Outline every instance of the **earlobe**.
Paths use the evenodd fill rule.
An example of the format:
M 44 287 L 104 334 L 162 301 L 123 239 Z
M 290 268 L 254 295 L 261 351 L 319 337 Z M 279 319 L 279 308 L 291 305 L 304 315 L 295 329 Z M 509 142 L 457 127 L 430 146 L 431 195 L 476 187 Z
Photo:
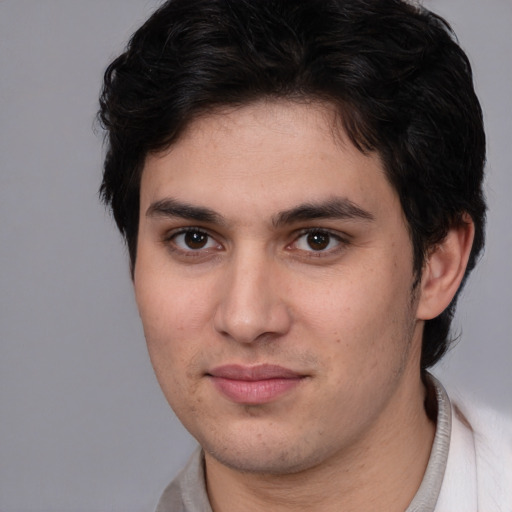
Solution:
M 421 290 L 417 311 L 417 319 L 422 320 L 428 320 L 436 317 L 446 309 L 455 295 L 462 281 L 466 268 L 471 250 L 474 236 L 474 222 L 468 214 L 464 214 L 461 224 L 451 228 L 444 239 L 432 249 L 428 256 L 422 273 Z

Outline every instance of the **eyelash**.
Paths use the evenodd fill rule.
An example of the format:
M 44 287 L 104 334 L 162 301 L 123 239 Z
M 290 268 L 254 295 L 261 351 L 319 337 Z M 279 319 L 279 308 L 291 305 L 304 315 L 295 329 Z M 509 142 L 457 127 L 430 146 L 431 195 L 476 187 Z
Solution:
M 216 237 L 212 236 L 208 231 L 202 228 L 192 226 L 175 230 L 169 233 L 164 237 L 163 242 L 169 250 L 173 252 L 188 258 L 193 258 L 202 257 L 222 249 L 222 244 L 217 241 Z M 324 249 L 315 250 L 297 249 L 306 257 L 317 258 L 335 255 L 349 245 L 349 240 L 345 237 L 328 229 L 314 228 L 309 228 L 301 230 L 295 234 L 292 242 L 286 246 L 287 249 L 297 245 L 303 237 L 319 235 L 328 237 L 328 243 L 327 248 L 333 241 L 336 243 L 335 247 L 326 250 Z M 217 247 L 198 248 L 196 249 L 179 247 L 175 240 L 182 235 L 192 234 L 191 233 L 199 234 L 207 237 L 206 245 L 212 241 L 216 243 Z
M 316 250 L 310 247 L 311 250 L 299 250 L 308 257 L 315 258 L 332 256 L 338 253 L 349 245 L 349 241 L 346 236 L 342 236 L 338 233 L 328 229 L 318 228 L 307 228 L 298 232 L 292 243 L 287 246 L 297 245 L 303 237 L 318 235 L 327 236 L 329 239 L 328 246 L 334 241 L 336 242 L 336 246 L 332 248 Z
M 171 251 L 190 258 L 197 257 L 201 257 L 205 256 L 205 252 L 211 252 L 211 248 L 199 248 L 195 249 L 191 248 L 186 249 L 178 246 L 176 240 L 180 235 L 194 234 L 192 233 L 203 235 L 207 237 L 207 244 L 211 241 L 215 241 L 217 245 L 221 245 L 209 232 L 201 228 L 195 227 L 188 227 L 172 231 L 164 237 L 163 242 Z

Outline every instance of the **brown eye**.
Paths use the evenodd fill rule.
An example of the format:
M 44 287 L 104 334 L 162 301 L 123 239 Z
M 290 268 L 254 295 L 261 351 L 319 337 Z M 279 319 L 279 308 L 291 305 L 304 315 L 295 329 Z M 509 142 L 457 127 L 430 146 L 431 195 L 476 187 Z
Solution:
M 329 246 L 331 239 L 331 234 L 324 232 L 312 232 L 307 235 L 307 243 L 310 248 L 315 251 L 321 251 L 325 249 Z
M 187 229 L 187 230 L 177 233 L 172 237 L 173 244 L 183 251 L 197 251 L 217 248 L 218 244 L 208 233 L 197 229 Z
M 341 237 L 326 230 L 316 229 L 309 229 L 311 230 L 306 230 L 297 238 L 293 244 L 293 248 L 305 252 L 322 254 L 323 253 L 330 253 L 343 245 L 347 244 Z
M 198 231 L 189 231 L 184 234 L 184 242 L 187 247 L 194 250 L 201 249 L 207 245 L 209 236 L 206 233 Z

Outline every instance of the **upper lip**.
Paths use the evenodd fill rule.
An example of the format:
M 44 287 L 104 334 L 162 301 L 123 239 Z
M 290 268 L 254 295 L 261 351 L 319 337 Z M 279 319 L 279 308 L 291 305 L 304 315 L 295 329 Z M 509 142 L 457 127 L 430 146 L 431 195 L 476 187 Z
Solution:
M 210 376 L 234 380 L 247 381 L 255 381 L 273 379 L 294 379 L 303 377 L 304 376 L 292 370 L 277 365 L 267 364 L 263 364 L 255 366 L 231 365 L 225 365 L 216 367 L 208 372 Z

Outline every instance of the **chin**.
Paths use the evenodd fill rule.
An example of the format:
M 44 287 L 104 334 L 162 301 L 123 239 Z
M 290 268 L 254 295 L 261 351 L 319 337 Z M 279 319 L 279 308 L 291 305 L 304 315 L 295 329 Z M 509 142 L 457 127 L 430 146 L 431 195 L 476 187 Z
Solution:
M 264 475 L 286 475 L 298 473 L 317 464 L 306 461 L 295 453 L 285 450 L 277 451 L 273 453 L 268 453 L 268 449 L 263 448 L 260 450 L 253 450 L 243 453 L 231 451 L 232 450 L 224 451 L 208 452 L 210 456 L 214 458 L 223 465 L 235 471 L 243 473 L 250 473 Z
M 294 474 L 313 467 L 319 463 L 322 458 L 319 454 L 319 450 L 308 452 L 312 445 L 302 438 L 284 434 L 279 435 L 275 432 L 270 438 L 267 431 L 273 427 L 268 427 L 266 433 L 256 431 L 249 439 L 246 431 L 243 437 L 230 435 L 223 439 L 208 440 L 204 439 L 198 440 L 206 453 L 221 464 L 238 472 L 274 475 Z

